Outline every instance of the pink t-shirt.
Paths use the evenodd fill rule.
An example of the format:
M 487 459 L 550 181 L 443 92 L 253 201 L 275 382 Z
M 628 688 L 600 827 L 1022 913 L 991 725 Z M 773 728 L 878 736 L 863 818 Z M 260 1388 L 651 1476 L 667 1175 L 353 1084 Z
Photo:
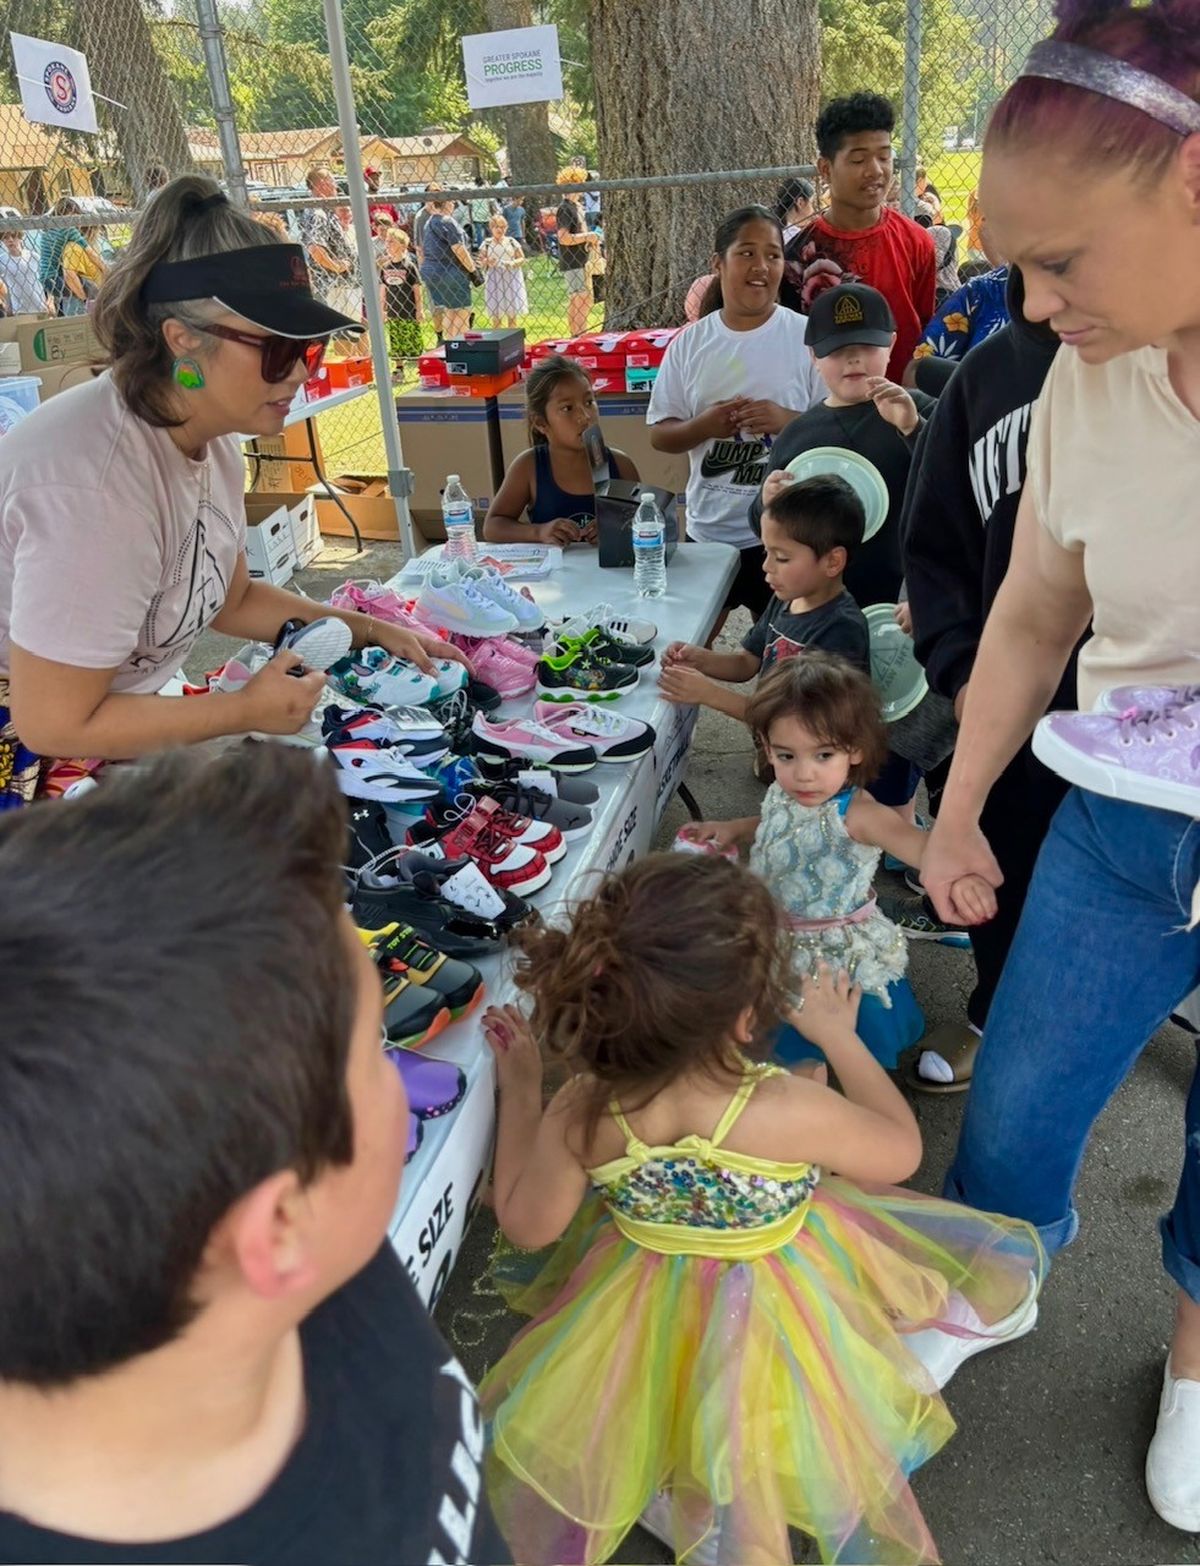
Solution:
M 10 670 L 10 644 L 43 658 L 90 669 L 115 669 L 114 692 L 154 693 L 180 669 L 197 638 L 221 610 L 245 541 L 244 462 L 238 438 L 230 435 L 210 442 L 204 460 L 194 461 L 182 454 L 166 430 L 152 427 L 129 412 L 107 372 L 91 382 L 58 395 L 0 440 L 0 674 Z

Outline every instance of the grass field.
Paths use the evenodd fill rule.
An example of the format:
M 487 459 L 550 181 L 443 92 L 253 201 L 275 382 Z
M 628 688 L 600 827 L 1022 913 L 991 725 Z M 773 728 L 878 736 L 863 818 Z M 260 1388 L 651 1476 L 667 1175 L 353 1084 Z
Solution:
M 944 153 L 928 164 L 929 177 L 940 193 L 947 222 L 966 225 L 968 197 L 978 184 L 982 153 L 978 150 L 959 150 Z

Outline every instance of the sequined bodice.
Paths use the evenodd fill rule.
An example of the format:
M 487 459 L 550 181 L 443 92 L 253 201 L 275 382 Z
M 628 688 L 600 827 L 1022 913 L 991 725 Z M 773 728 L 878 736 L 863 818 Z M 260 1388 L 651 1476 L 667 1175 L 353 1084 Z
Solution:
M 612 1211 L 633 1222 L 686 1227 L 695 1230 L 726 1231 L 755 1228 L 779 1221 L 806 1204 L 819 1179 L 819 1169 L 809 1164 L 781 1164 L 725 1149 L 719 1146 L 762 1077 L 777 1073 L 778 1068 L 753 1066 L 711 1139 L 692 1134 L 669 1147 L 649 1147 L 634 1136 L 619 1111 L 614 1111 L 627 1136 L 626 1155 L 588 1172 Z
M 772 785 L 766 795 L 749 862 L 751 870 L 764 879 L 788 913 L 807 919 L 835 918 L 852 912 L 870 900 L 872 880 L 880 858 L 880 850 L 854 841 L 847 833 L 844 819 L 853 791 L 846 791 L 816 807 L 803 806 L 776 784 Z

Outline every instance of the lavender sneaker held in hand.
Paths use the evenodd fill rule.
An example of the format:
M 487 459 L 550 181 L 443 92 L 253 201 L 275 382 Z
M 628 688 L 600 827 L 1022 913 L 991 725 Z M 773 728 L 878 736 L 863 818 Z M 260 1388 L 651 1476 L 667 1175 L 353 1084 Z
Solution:
M 1033 734 L 1033 752 L 1049 769 L 1070 782 L 1100 795 L 1200 818 L 1200 699 L 1176 704 L 1168 699 L 1161 704 L 1132 705 L 1118 712 L 1051 713 L 1039 722 Z M 1168 698 L 1172 693 L 1164 690 L 1155 695 Z

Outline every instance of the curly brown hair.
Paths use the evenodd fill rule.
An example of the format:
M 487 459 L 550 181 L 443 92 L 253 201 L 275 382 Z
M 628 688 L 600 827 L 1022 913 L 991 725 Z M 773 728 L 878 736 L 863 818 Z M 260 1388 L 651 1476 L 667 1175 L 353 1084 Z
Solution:
M 761 678 L 747 705 L 745 718 L 760 746 L 767 747 L 771 726 L 781 718 L 792 717 L 821 741 L 843 751 L 861 751 L 862 760 L 851 767 L 847 782 L 858 787 L 870 782 L 880 773 L 889 749 L 878 695 L 869 678 L 839 655 L 813 650 L 778 663 Z
M 612 1099 L 636 1110 L 684 1072 L 700 1069 L 717 1079 L 741 1074 L 745 1058 L 733 1035 L 739 1018 L 748 1007 L 754 1018 L 755 1052 L 765 1054 L 767 1036 L 792 1002 L 790 942 L 782 912 L 763 882 L 744 868 L 723 858 L 660 852 L 604 878 L 591 896 L 575 908 L 568 928 L 545 926 L 520 933 L 523 956 L 516 973 L 517 986 L 533 997 L 532 1026 L 548 1057 L 591 1079 L 584 1098 L 584 1129 L 589 1138 Z

